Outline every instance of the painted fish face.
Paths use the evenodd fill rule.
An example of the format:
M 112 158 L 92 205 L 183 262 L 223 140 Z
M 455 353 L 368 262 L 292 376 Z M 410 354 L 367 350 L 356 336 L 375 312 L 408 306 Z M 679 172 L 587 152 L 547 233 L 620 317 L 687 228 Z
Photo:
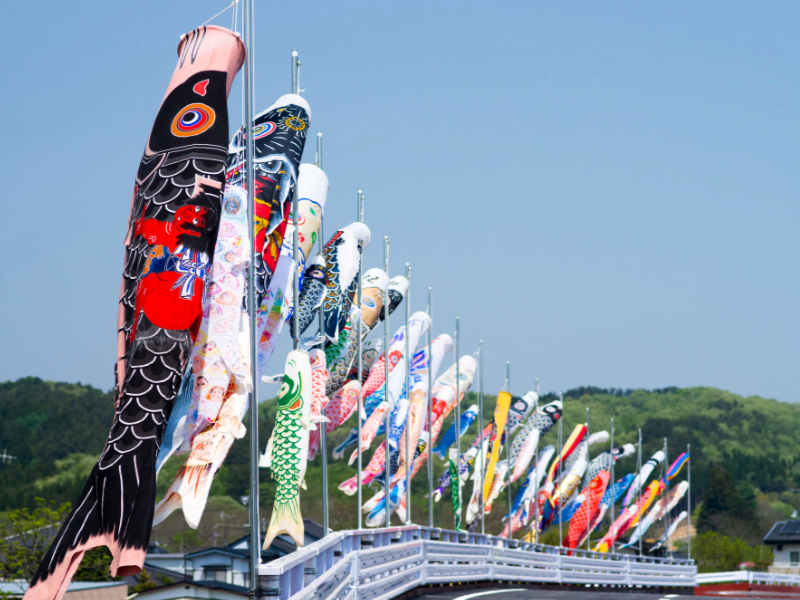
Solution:
M 513 411 L 521 415 L 526 415 L 532 407 L 532 406 L 525 398 L 515 397 L 512 400 L 512 407 Z
M 389 306 L 388 311 L 390 316 L 403 300 L 407 292 L 409 285 L 409 281 L 404 277 L 398 276 L 389 281 L 388 288 Z
M 325 272 L 324 267 L 318 264 L 311 264 L 306 270 L 305 277 L 310 280 L 314 280 L 324 282 L 325 278 Z
M 295 361 L 290 359 L 287 364 L 280 393 L 278 400 L 278 410 L 286 411 L 299 412 L 303 406 L 302 393 L 302 376 Z
M 544 406 L 539 409 L 545 415 L 551 418 L 554 422 L 558 420 L 561 416 L 562 412 L 562 406 L 560 401 L 555 401 L 551 403 Z

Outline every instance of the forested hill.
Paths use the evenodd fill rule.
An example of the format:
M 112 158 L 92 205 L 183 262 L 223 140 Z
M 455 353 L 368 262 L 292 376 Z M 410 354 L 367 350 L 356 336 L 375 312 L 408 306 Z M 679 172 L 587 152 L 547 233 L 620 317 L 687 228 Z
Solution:
M 584 421 L 588 406 L 590 431 L 609 430 L 612 416 L 615 424 L 615 445 L 636 441 L 638 428 L 642 428 L 645 459 L 662 446 L 664 437 L 668 437 L 670 462 L 691 443 L 693 497 L 700 501 L 712 466 L 727 468 L 740 493 L 765 497 L 783 513 L 793 501 L 788 489 L 800 487 L 800 406 L 757 397 L 744 397 L 714 388 L 697 387 L 684 389 L 642 390 L 608 390 L 596 388 L 580 388 L 564 393 L 565 413 L 563 423 L 565 440 L 575 425 Z M 85 385 L 50 382 L 33 377 L 0 384 L 0 448 L 17 459 L 0 463 L 0 510 L 33 505 L 36 496 L 59 502 L 74 500 L 85 482 L 85 478 L 103 447 L 113 416 L 112 395 Z M 236 498 L 247 494 L 247 438 L 234 444 L 229 457 L 215 481 L 212 494 Z M 341 503 L 342 527 L 351 515 L 348 498 L 335 489 L 339 482 L 355 473 L 344 461 L 331 461 L 331 505 Z M 262 403 L 260 435 L 265 442 L 272 426 L 276 402 Z M 302 498 L 312 518 L 318 507 L 313 484 Z M 345 436 L 349 427 L 341 427 L 328 438 L 331 448 Z M 309 465 L 307 481 L 318 481 L 319 458 Z M 170 480 L 170 461 L 159 479 L 159 488 L 168 486 Z M 496 397 L 486 395 L 485 420 L 489 421 Z M 423 472 L 414 481 L 414 492 L 423 493 L 426 486 Z M 267 474 L 262 470 L 262 495 L 269 496 L 271 487 Z M 620 469 L 632 471 L 636 464 L 629 458 L 620 462 Z M 444 470 L 443 461 L 435 461 L 436 479 Z M 469 443 L 478 430 L 474 425 L 464 438 Z M 542 443 L 555 443 L 555 433 L 549 433 Z M 556 397 L 550 393 L 542 398 L 543 403 Z M 476 401 L 472 392 L 464 406 Z M 421 500 L 420 509 L 428 503 Z

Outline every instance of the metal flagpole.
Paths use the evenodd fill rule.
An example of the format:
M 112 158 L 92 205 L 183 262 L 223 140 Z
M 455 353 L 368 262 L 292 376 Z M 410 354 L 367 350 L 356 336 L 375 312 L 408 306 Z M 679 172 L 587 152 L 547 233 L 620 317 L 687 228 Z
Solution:
M 252 382 L 250 398 L 250 494 L 248 503 L 250 524 L 250 565 L 249 582 L 255 599 L 261 596 L 258 576 L 261 554 L 259 507 L 259 471 L 258 406 L 257 325 L 257 313 L 255 283 L 255 268 L 256 250 L 253 236 L 255 216 L 254 174 L 253 170 L 254 148 L 252 130 L 254 99 L 254 88 L 253 83 L 254 71 L 253 58 L 254 38 L 253 34 L 254 0 L 243 0 L 243 40 L 246 50 L 244 77 L 245 165 L 245 181 L 247 192 L 247 202 L 251 241 L 251 255 L 248 267 L 248 298 L 247 302 L 251 328 L 250 355 Z
M 616 461 L 612 455 L 611 470 L 611 495 L 610 499 L 611 503 L 611 523 L 613 524 L 615 520 L 615 495 L 614 491 L 615 477 L 615 463 Z M 614 419 L 612 416 L 611 421 L 611 426 L 610 443 L 612 452 L 614 448 Z M 614 549 L 612 544 L 610 549 L 613 553 Z
M 462 483 L 460 473 L 460 460 L 461 454 L 460 450 L 461 446 L 460 441 L 460 363 L 459 359 L 460 337 L 460 318 L 456 315 L 455 344 L 456 378 L 456 404 L 455 427 L 457 451 L 456 457 L 456 470 L 459 514 L 456 516 L 456 525 L 460 524 L 461 516 L 462 492 Z
M 294 48 L 291 53 L 292 79 L 292 93 L 299 95 L 300 91 L 299 85 L 300 69 L 300 60 L 298 57 L 298 53 Z
M 688 457 L 687 472 L 688 489 L 687 496 L 687 549 L 688 559 L 691 560 L 691 459 L 690 444 L 687 444 L 687 453 Z
M 589 478 L 589 470 L 588 466 L 590 463 L 589 426 L 589 407 L 586 407 L 586 417 L 585 421 L 586 431 L 587 457 L 587 463 L 585 487 L 585 495 L 584 502 L 587 502 L 587 508 L 590 508 L 589 502 L 589 487 L 591 482 Z M 589 524 L 587 521 L 587 551 L 590 551 L 590 537 Z M 588 517 L 592 516 L 587 512 Z
M 391 519 L 390 510 L 390 501 L 389 497 L 391 472 L 391 448 L 389 444 L 390 424 L 392 409 L 391 403 L 385 411 L 385 433 L 384 437 L 385 453 L 384 485 L 385 525 L 389 528 Z M 385 377 L 384 386 L 384 401 L 390 402 L 388 387 L 389 371 L 389 304 L 388 296 L 384 305 L 384 373 Z M 389 241 L 388 236 L 384 235 L 384 269 L 388 276 L 389 268 Z M 407 337 L 408 333 L 406 330 L 405 334 Z
M 534 543 L 538 543 L 538 483 L 539 479 L 538 474 L 538 465 L 539 451 L 538 453 L 539 436 L 537 435 L 534 453 L 533 463 L 534 467 L 534 498 L 533 502 L 534 506 Z M 535 410 L 537 415 L 539 408 L 539 392 L 540 390 L 538 377 L 536 380 L 536 390 L 537 398 Z
M 483 390 L 483 365 L 482 340 L 480 340 L 478 352 L 479 360 L 478 364 L 479 390 L 479 410 L 480 416 L 479 420 L 480 464 L 481 479 L 480 484 L 480 490 L 478 494 L 479 500 L 479 507 L 481 522 L 481 534 L 485 534 L 485 520 L 483 496 L 483 490 L 485 482 L 485 458 L 484 439 L 483 435 L 484 425 Z
M 299 311 L 296 310 L 299 304 L 299 275 L 298 271 L 299 221 L 299 197 L 296 183 L 295 185 L 292 202 L 292 221 L 294 226 L 293 233 L 293 247 L 292 254 L 294 266 L 293 283 L 292 318 L 294 335 L 293 340 L 293 350 L 297 350 L 299 346 L 300 333 L 299 332 Z M 299 94 L 299 74 L 300 62 L 297 51 L 293 49 L 291 54 L 292 60 L 292 94 Z
M 559 419 L 558 438 L 558 452 L 561 453 L 563 449 L 562 445 L 563 443 L 562 426 L 563 418 Z M 561 459 L 559 453 L 558 458 L 559 456 L 558 477 L 559 488 L 562 477 L 562 472 L 563 460 Z M 561 519 L 559 514 L 559 538 L 558 542 L 559 548 L 562 546 L 562 526 Z M 563 410 L 563 399 L 562 401 L 562 412 Z M 563 398 L 562 394 L 559 395 Z
M 507 502 L 508 510 L 508 533 L 507 537 L 509 540 L 512 536 L 511 531 L 512 492 L 511 494 L 511 475 L 510 452 L 510 447 L 511 441 L 510 436 L 510 432 L 506 432 L 506 441 L 505 445 L 506 455 L 506 459 L 508 467 L 506 473 Z M 508 391 L 511 395 L 510 380 L 510 361 L 507 361 L 507 371 Z
M 667 476 L 669 467 L 668 456 L 668 442 L 667 437 L 664 437 L 664 462 L 663 460 L 665 474 L 664 481 L 666 488 L 664 498 L 665 508 L 669 500 L 670 484 Z M 670 518 L 669 511 L 667 511 L 665 517 L 665 525 L 668 531 L 670 523 Z M 667 553 L 671 556 L 668 539 L 666 541 L 667 549 Z
M 327 456 L 326 423 L 319 424 L 320 432 L 321 462 L 322 466 L 323 528 L 324 535 L 327 535 L 329 531 L 329 511 L 327 465 L 328 465 Z M 324 215 L 321 213 L 318 237 L 318 252 L 321 259 L 323 257 L 324 239 L 324 231 L 323 227 Z M 317 136 L 316 165 L 322 170 L 322 133 L 318 131 Z M 324 327 L 324 302 L 320 305 L 319 318 L 319 329 L 321 335 Z
M 638 484 L 638 517 L 640 523 L 641 521 L 641 494 L 644 481 L 641 476 L 642 468 L 642 439 L 641 428 L 638 432 L 638 472 L 639 479 Z M 639 556 L 642 556 L 642 535 L 639 538 Z
M 362 423 L 364 418 L 363 403 L 363 398 L 361 390 L 361 386 L 359 386 L 357 413 L 357 527 L 359 531 L 362 527 L 362 489 L 361 485 L 362 469 L 362 448 L 361 441 Z M 359 384 L 363 379 L 362 336 L 362 320 L 358 319 L 357 358 L 357 373 Z M 358 188 L 357 195 L 357 218 L 359 222 L 363 222 L 363 206 L 364 198 L 362 190 Z M 357 288 L 357 300 L 359 308 L 361 307 L 362 295 L 363 265 L 363 261 L 359 260 L 359 284 Z M 384 303 L 388 302 L 388 294 L 387 290 L 383 290 L 383 299 Z
M 429 527 L 434 527 L 433 494 L 433 473 L 432 450 L 432 417 L 433 413 L 432 380 L 432 356 L 429 351 L 428 362 L 427 382 L 428 416 L 428 440 L 426 445 L 426 449 L 428 458 L 427 463 L 428 467 L 429 509 Z M 428 346 L 430 350 L 432 342 L 432 288 L 428 287 L 428 304 L 427 309 L 428 315 L 431 319 L 431 328 L 429 328 L 427 335 Z
M 406 367 L 405 378 L 406 399 L 409 403 L 409 409 L 406 416 L 405 434 L 406 480 L 406 524 L 411 524 L 411 491 L 410 487 L 411 477 L 411 466 L 413 466 L 413 454 L 410 454 L 409 446 L 410 424 L 410 419 L 411 415 L 410 406 L 411 393 L 410 386 L 410 369 L 411 361 L 409 336 L 410 304 L 410 289 L 411 268 L 408 262 L 406 265 L 406 277 L 409 283 L 405 299 L 405 325 L 406 329 L 405 342 L 405 363 Z

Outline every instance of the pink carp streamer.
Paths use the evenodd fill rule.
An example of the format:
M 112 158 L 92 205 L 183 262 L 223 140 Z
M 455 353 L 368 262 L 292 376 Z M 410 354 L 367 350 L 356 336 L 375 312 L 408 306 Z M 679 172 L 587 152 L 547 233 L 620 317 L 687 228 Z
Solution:
M 354 413 L 358 403 L 358 398 L 361 391 L 361 383 L 352 379 L 346 383 L 330 400 L 324 411 L 325 416 L 330 419 L 326 426 L 326 431 L 330 433 L 347 421 Z
M 369 462 L 367 466 L 362 472 L 362 485 L 367 485 L 377 476 L 384 472 L 385 464 L 385 440 L 376 450 Z M 357 490 L 357 477 L 353 476 L 343 482 L 337 487 L 347 495 L 354 495 Z
M 320 418 L 325 413 L 325 409 L 329 403 L 329 400 L 325 393 L 326 386 L 329 375 L 326 365 L 326 356 L 324 351 L 320 349 L 312 349 L 309 353 L 311 365 L 311 384 L 312 388 L 311 411 L 311 418 L 313 422 L 329 421 L 327 416 Z M 314 459 L 319 448 L 321 426 L 309 432 L 309 450 L 308 459 L 309 461 Z
M 361 445 L 362 453 L 368 449 L 376 436 L 377 432 L 382 424 L 385 413 L 389 406 L 389 403 L 384 401 L 380 403 L 362 426 L 361 441 Z M 356 448 L 352 453 L 348 462 L 349 466 L 353 464 L 357 457 L 358 451 Z

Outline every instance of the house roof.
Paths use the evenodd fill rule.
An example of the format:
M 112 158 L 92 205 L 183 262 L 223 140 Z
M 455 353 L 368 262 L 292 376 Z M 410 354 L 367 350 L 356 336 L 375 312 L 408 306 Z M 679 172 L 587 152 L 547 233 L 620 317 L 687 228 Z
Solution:
M 764 543 L 770 545 L 800 543 L 800 520 L 789 520 L 785 521 L 780 521 L 776 522 L 764 538 Z
M 94 589 L 127 585 L 124 581 L 83 582 L 78 581 L 71 581 L 67 591 L 72 592 L 81 590 Z M 22 595 L 26 592 L 29 586 L 27 582 L 23 581 L 12 581 L 8 582 L 0 582 L 0 593 L 8 594 L 13 596 Z
M 246 535 L 223 547 L 219 548 L 206 548 L 186 555 L 187 559 L 218 553 L 226 556 L 249 557 L 249 535 Z M 296 551 L 296 546 L 288 535 L 282 535 L 275 538 L 269 548 L 262 550 L 262 559 L 270 560 Z M 303 519 L 306 537 L 314 541 L 321 539 L 323 531 L 322 526 L 310 519 Z M 266 535 L 262 533 L 261 537 L 262 545 Z
M 181 586 L 186 590 L 190 587 L 203 588 L 223 591 L 238 595 L 247 596 L 249 591 L 248 588 L 214 580 L 201 580 L 195 581 L 192 580 L 188 581 L 183 581 L 139 592 L 138 596 L 143 598 L 149 596 L 164 597 L 166 592 L 168 597 L 170 588 L 177 588 Z

